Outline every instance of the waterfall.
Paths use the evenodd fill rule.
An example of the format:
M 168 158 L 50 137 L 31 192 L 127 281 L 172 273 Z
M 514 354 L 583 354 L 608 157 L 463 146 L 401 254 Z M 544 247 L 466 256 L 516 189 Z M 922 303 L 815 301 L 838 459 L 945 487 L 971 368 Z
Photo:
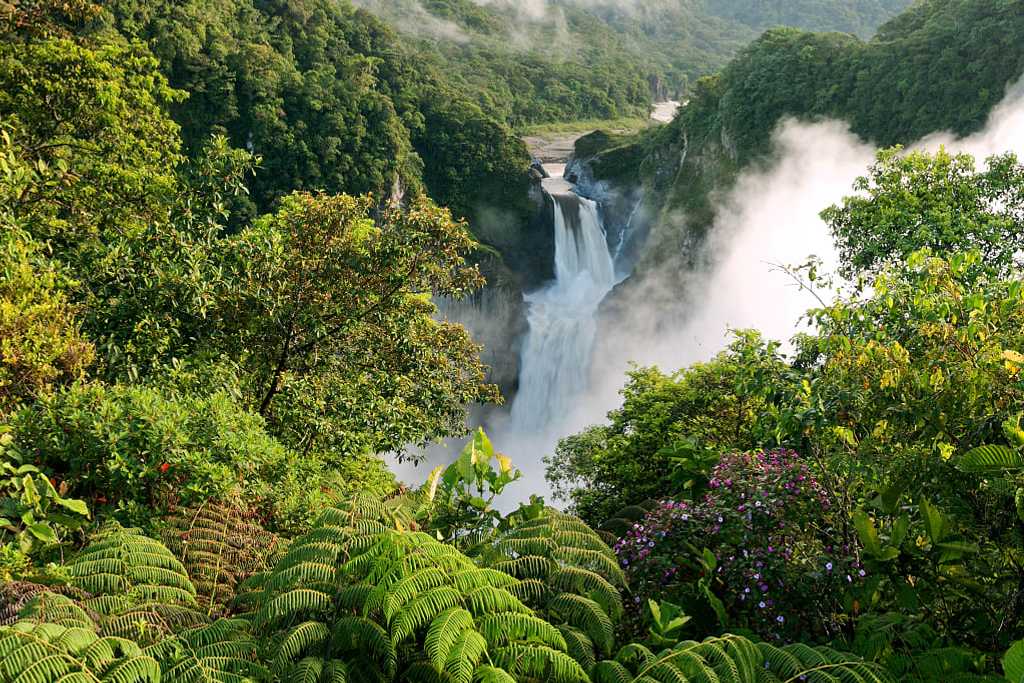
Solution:
M 545 433 L 567 417 L 575 402 L 586 391 L 597 328 L 597 308 L 616 282 L 614 267 L 596 203 L 575 194 L 569 184 L 559 179 L 548 179 L 543 187 L 553 202 L 555 241 L 555 280 L 547 286 L 525 296 L 529 329 L 522 351 L 518 393 L 512 407 L 512 426 L 519 432 Z

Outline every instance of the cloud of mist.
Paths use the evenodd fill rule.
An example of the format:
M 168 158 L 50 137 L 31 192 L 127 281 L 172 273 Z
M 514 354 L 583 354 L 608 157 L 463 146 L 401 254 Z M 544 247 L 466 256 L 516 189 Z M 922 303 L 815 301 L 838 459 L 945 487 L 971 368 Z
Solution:
M 421 4 L 420 0 L 352 0 L 353 4 L 387 20 L 389 24 L 400 32 L 418 37 L 449 41 L 462 44 L 469 41 L 471 37 L 457 24 L 439 17 L 431 13 Z

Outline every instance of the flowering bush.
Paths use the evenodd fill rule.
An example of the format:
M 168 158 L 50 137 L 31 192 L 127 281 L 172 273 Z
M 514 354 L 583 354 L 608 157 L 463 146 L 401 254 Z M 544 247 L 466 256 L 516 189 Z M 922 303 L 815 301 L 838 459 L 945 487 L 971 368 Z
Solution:
M 838 628 L 843 596 L 866 575 L 852 547 L 834 543 L 827 495 L 804 461 L 792 450 L 776 450 L 749 454 L 734 454 L 723 457 L 712 473 L 709 491 L 701 501 L 664 501 L 624 535 L 614 548 L 627 573 L 638 604 L 648 597 L 661 597 L 681 603 L 692 613 L 709 613 L 709 607 L 732 628 L 746 627 L 769 639 L 792 639 Z

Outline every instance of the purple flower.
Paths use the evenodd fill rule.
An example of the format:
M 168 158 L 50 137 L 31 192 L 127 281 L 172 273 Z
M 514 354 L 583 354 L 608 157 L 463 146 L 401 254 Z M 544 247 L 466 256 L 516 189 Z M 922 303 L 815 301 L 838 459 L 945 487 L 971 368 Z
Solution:
M 826 570 L 828 571 L 832 571 L 833 567 L 833 566 L 832 562 L 827 562 L 825 565 Z

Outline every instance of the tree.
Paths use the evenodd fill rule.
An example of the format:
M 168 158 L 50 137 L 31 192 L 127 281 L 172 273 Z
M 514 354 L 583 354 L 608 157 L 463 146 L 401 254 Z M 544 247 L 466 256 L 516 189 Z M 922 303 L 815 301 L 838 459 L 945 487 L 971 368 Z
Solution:
M 952 155 L 942 150 L 933 155 L 917 152 L 905 154 L 897 147 L 881 151 L 867 176 L 858 178 L 853 189 L 860 194 L 846 198 L 841 206 L 833 206 L 822 212 L 822 217 L 829 225 L 841 251 L 843 276 L 852 277 L 861 273 L 876 273 L 886 265 L 902 262 L 915 251 L 927 248 L 937 255 L 976 250 L 982 255 L 982 269 L 995 275 L 1006 276 L 1019 266 L 1024 250 L 1024 167 L 1012 153 L 990 158 L 984 170 L 976 171 L 974 158 L 966 154 Z
M 279 212 L 262 218 L 231 241 L 225 269 L 231 282 L 221 313 L 224 329 L 212 348 L 226 350 L 243 368 L 249 403 L 284 441 L 306 453 L 315 448 L 340 453 L 399 451 L 410 442 L 422 443 L 464 431 L 464 404 L 497 399 L 496 389 L 483 383 L 484 372 L 476 348 L 463 327 L 433 320 L 432 294 L 460 297 L 483 284 L 477 269 L 466 264 L 465 255 L 474 246 L 463 223 L 453 222 L 449 213 L 426 201 L 416 201 L 409 209 L 385 208 L 374 221 L 371 198 L 295 194 L 285 199 Z

